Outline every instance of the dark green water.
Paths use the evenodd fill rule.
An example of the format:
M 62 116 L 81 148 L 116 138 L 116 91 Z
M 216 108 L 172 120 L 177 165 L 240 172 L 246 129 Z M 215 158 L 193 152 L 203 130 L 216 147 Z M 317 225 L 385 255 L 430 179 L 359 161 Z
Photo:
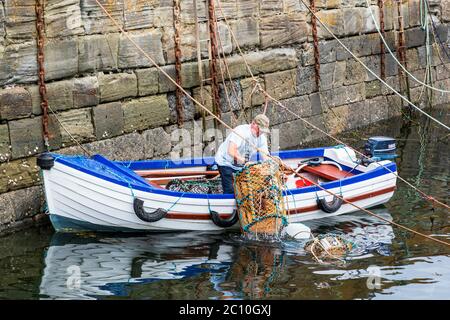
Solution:
M 363 213 L 355 213 L 307 223 L 315 233 L 340 232 L 357 246 L 344 260 L 321 265 L 308 253 L 304 251 L 302 242 L 262 243 L 243 241 L 237 233 L 188 233 L 156 234 L 124 237 L 120 235 L 73 235 L 55 234 L 50 226 L 31 229 L 0 238 L 0 299 L 52 299 L 56 298 L 95 299 L 370 299 L 450 299 L 450 249 L 382 222 Z M 449 137 L 444 130 L 427 121 L 416 122 L 409 126 L 402 126 L 402 119 L 391 119 L 385 123 L 341 136 L 349 145 L 361 147 L 368 136 L 375 135 L 388 135 L 398 138 L 400 156 L 397 160 L 400 175 L 426 192 L 448 203 L 450 199 L 449 184 Z M 431 205 L 405 184 L 399 181 L 397 190 L 390 202 L 372 210 L 382 216 L 424 233 L 450 241 L 449 211 Z M 441 110 L 434 114 L 448 123 L 448 114 Z

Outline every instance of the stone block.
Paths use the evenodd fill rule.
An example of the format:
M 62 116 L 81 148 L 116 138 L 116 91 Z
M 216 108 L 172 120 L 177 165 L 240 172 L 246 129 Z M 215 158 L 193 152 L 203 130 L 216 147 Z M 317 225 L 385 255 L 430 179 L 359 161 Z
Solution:
M 74 82 L 71 80 L 65 80 L 63 81 L 53 82 L 46 85 L 47 89 L 47 93 L 49 106 L 53 111 L 59 111 L 68 110 L 73 108 L 74 98 L 73 94 L 74 90 Z
M 8 45 L 3 52 L 0 46 L 0 86 L 12 83 L 24 83 L 37 81 L 37 50 L 35 41 L 29 41 L 23 43 Z
M 130 1 L 124 1 L 124 26 L 125 30 L 145 29 L 154 26 L 155 13 L 154 8 L 159 5 L 158 1 L 151 1 L 134 0 Z
M 55 37 L 65 37 L 67 36 L 83 34 L 84 30 L 82 24 L 80 4 L 80 0 L 65 0 L 63 1 L 51 1 L 45 2 L 44 13 L 45 28 L 46 36 L 50 38 Z
M 0 172 L 3 174 L 0 174 L 0 193 L 24 188 L 35 185 L 40 183 L 39 168 L 36 164 L 36 158 L 32 157 L 30 158 L 22 159 L 0 164 Z
M 159 89 L 159 83 L 158 81 L 159 77 L 158 75 L 159 71 L 155 68 L 148 68 L 146 69 L 139 69 L 135 70 L 136 78 L 137 76 L 138 94 L 139 96 L 143 96 L 150 95 L 158 93 Z
M 368 56 L 372 54 L 372 45 L 369 44 L 367 40 L 367 35 L 362 35 L 360 36 L 355 36 L 347 38 L 342 39 L 343 44 L 354 54 L 358 57 Z M 338 61 L 345 60 L 352 58 L 352 56 L 342 46 L 338 45 L 335 47 L 336 53 L 336 58 Z
M 35 0 L 23 0 L 19 1 L 15 0 L 6 0 L 3 1 L 5 21 L 4 25 L 7 37 L 15 42 L 23 40 L 30 40 L 36 38 L 36 23 Z
M 118 58 L 119 34 L 111 33 L 112 34 L 100 35 L 95 35 L 80 37 L 78 38 L 79 54 L 79 72 L 84 73 L 100 71 L 105 71 L 116 70 L 118 66 Z
M 109 159 L 119 161 L 141 160 L 145 158 L 144 149 L 145 142 L 143 136 L 138 133 L 132 133 L 130 134 L 122 135 L 114 138 L 97 141 L 89 143 L 83 144 L 84 148 L 93 154 L 101 154 Z M 73 146 L 71 147 L 62 149 L 58 152 L 64 154 L 78 155 L 83 153 L 83 150 L 78 146 Z
M 400 88 L 399 87 L 399 80 L 397 76 L 393 76 L 391 77 L 387 77 L 385 80 L 386 83 L 395 90 L 399 92 Z M 392 89 L 388 88 L 386 85 L 382 84 L 381 85 L 382 94 L 385 95 L 391 94 L 393 93 Z M 409 82 L 412 83 L 412 81 Z
M 350 85 L 352 84 L 364 82 L 366 78 L 366 74 L 367 72 L 365 68 L 358 62 L 356 60 L 352 59 L 347 61 L 345 72 L 345 78 L 344 85 Z
M 317 16 L 336 36 L 341 36 L 345 35 L 344 26 L 344 19 L 343 10 L 334 9 L 332 10 L 323 10 L 316 13 Z M 324 27 L 319 23 L 318 24 L 317 29 L 319 38 L 324 39 L 328 39 L 333 38 Z
M 3 2 L 1 2 L 0 5 L 0 48 L 4 45 L 5 41 L 6 32 L 5 27 L 5 15 L 4 11 Z M 0 49 L 0 51 L 4 50 L 2 49 Z
M 92 122 L 91 108 L 84 108 L 82 109 L 76 109 L 60 113 L 59 118 L 62 125 L 66 130 L 61 127 L 60 132 L 61 132 L 62 146 L 67 146 L 75 144 L 75 143 L 66 131 L 70 132 L 71 136 L 75 139 L 80 143 L 95 140 L 94 129 Z
M 348 105 L 341 105 L 330 109 L 330 112 L 324 114 L 325 121 L 328 134 L 335 135 L 350 128 L 348 127 L 349 118 L 349 109 Z
M 127 102 L 122 105 L 124 116 L 124 128 L 125 132 L 131 132 L 135 130 L 143 130 L 168 124 L 170 120 L 170 111 L 166 95 L 157 95 L 159 96 L 154 96 L 137 99 Z
M 92 111 L 95 133 L 96 138 L 99 140 L 116 136 L 123 134 L 124 124 L 122 107 L 120 102 L 111 102 L 113 103 L 101 104 L 93 107 Z
M 368 8 L 361 8 L 362 20 L 363 22 L 361 31 L 363 32 L 361 33 L 368 33 L 377 32 L 376 26 L 379 25 L 380 17 L 379 13 L 380 11 L 378 6 L 377 5 L 373 5 Z M 375 18 L 375 22 L 373 18 L 373 16 Z
M 176 87 L 174 83 L 170 81 L 166 75 L 163 72 L 159 71 L 158 72 L 159 93 L 163 93 L 171 91 L 175 91 Z M 176 77 L 175 65 L 170 65 L 162 67 L 162 69 L 170 78 L 175 79 Z
M 144 32 L 129 32 L 128 35 L 131 39 L 159 65 L 165 64 L 165 60 L 163 54 L 161 39 L 162 33 L 157 30 L 148 30 Z M 149 67 L 153 66 L 149 59 L 140 51 L 135 46 L 128 38 L 121 34 L 119 41 L 118 66 L 121 69 Z
M 148 159 L 155 157 L 158 157 L 163 155 L 167 155 L 171 150 L 172 145 L 171 140 L 171 135 L 166 132 L 163 128 L 159 127 L 159 128 L 152 129 L 144 131 L 142 134 L 145 142 L 144 145 L 144 150 L 145 158 Z
M 182 86 L 185 88 L 190 88 L 195 86 L 199 86 L 200 82 L 198 70 L 198 66 L 197 62 L 191 62 L 189 63 L 185 63 L 181 65 L 181 68 L 180 73 Z M 208 76 L 203 78 L 205 79 L 210 77 Z
M 345 8 L 343 9 L 344 21 L 344 31 L 347 36 L 359 34 L 363 29 L 363 23 L 366 21 L 363 21 L 363 8 Z
M 32 107 L 32 114 L 34 115 L 38 115 L 42 114 L 41 105 L 40 106 L 41 99 L 38 85 L 30 85 L 32 86 L 27 86 L 25 89 L 27 90 L 31 97 Z
M 255 0 L 240 0 L 238 1 L 237 2 L 237 16 L 238 18 L 249 17 L 258 17 L 259 15 L 259 1 Z
M 407 48 L 410 48 L 422 46 L 425 44 L 426 34 L 426 32 L 420 28 L 415 28 L 411 29 L 405 30 L 405 43 Z M 392 46 L 391 49 L 393 49 Z
M 283 0 L 262 0 L 260 3 L 260 13 L 261 17 L 272 16 L 283 13 Z
M 219 84 L 219 98 L 220 108 L 222 112 L 235 111 L 242 109 L 242 90 L 240 84 L 238 80 L 232 81 L 226 81 L 225 85 L 222 83 Z
M 442 3 L 441 8 L 442 12 L 442 18 L 443 22 L 450 22 L 450 1 L 448 0 L 443 0 Z M 415 2 L 420 3 L 420 0 L 412 0 Z M 412 11 L 411 9 L 411 5 L 410 7 L 410 11 Z
M 184 121 L 188 121 L 194 119 L 196 111 L 196 106 L 194 106 L 194 102 L 189 98 L 186 95 L 182 94 L 181 104 L 183 107 L 183 113 Z M 169 93 L 167 96 L 170 112 L 170 123 L 176 123 L 178 119 L 176 108 L 176 94 L 174 93 Z
M 362 60 L 367 67 L 371 70 L 377 75 L 380 75 L 381 68 L 381 64 L 380 59 L 378 56 L 367 56 L 369 57 L 364 57 Z M 365 81 L 372 81 L 376 79 L 374 75 L 367 71 L 366 73 L 366 77 Z
M 4 120 L 8 120 L 21 118 L 30 116 L 32 111 L 32 102 L 30 93 L 25 89 L 21 87 L 15 87 L 7 89 L 0 90 L 0 119 Z
M 231 24 L 231 26 L 233 33 L 236 37 L 237 42 L 241 48 L 259 46 L 260 42 L 259 33 L 259 23 L 257 19 L 253 18 L 241 18 L 243 19 L 234 20 Z M 237 48 L 235 41 L 233 41 L 233 50 L 236 50 Z
M 173 6 L 163 6 L 159 7 L 154 8 L 154 17 L 153 22 L 156 27 L 173 27 Z M 171 4 L 173 3 L 172 1 Z
M 254 106 L 263 104 L 265 102 L 265 98 L 263 93 L 256 89 L 254 91 L 254 87 L 255 83 L 252 78 L 245 78 L 240 81 L 240 85 L 242 90 L 242 94 L 243 104 L 244 108 L 248 108 Z M 261 80 L 264 80 L 258 77 L 257 79 L 263 89 L 265 88 L 264 81 Z
M 409 0 L 409 4 L 408 8 L 409 12 L 409 25 L 410 27 L 419 26 L 420 24 L 420 0 Z M 444 9 L 445 11 L 445 6 Z M 443 15 L 444 17 L 444 12 Z
M 198 101 L 211 112 L 213 111 L 213 105 L 212 100 L 211 87 L 210 85 L 206 85 L 201 88 L 199 87 L 193 89 L 193 97 Z M 210 115 L 202 108 L 196 104 L 195 107 L 195 116 L 199 116 L 204 112 L 206 116 Z
M 22 220 L 35 214 L 40 212 L 45 202 L 45 195 L 41 186 L 37 186 L 14 191 L 13 191 L 0 195 L 0 224 L 8 224 L 13 222 Z
M 370 123 L 374 123 L 388 118 L 389 114 L 389 105 L 388 105 L 386 97 L 382 96 L 371 99 L 369 100 L 368 101 L 368 106 L 370 117 Z
M 310 94 L 309 97 L 311 105 L 311 116 L 318 115 L 324 112 L 324 110 L 321 99 L 320 93 L 312 93 L 314 94 Z
M 269 117 L 271 126 L 275 126 L 283 123 L 299 119 L 299 116 L 303 118 L 306 117 L 310 117 L 312 114 L 311 103 L 309 97 L 306 95 L 300 96 L 282 100 L 280 101 L 284 108 L 277 105 L 271 102 L 267 108 L 266 115 Z M 289 111 L 285 110 L 288 109 Z
M 267 91 L 273 98 L 278 99 L 284 99 L 289 98 L 295 96 L 296 92 L 297 80 L 297 74 L 296 69 L 292 69 L 294 70 L 290 70 L 264 75 L 265 83 L 265 87 Z
M 82 21 L 86 34 L 105 34 L 111 32 L 118 32 L 117 27 L 109 18 L 104 12 L 101 7 L 97 4 L 95 0 L 83 0 L 80 4 Z M 124 23 L 124 0 L 116 0 L 112 1 L 108 0 L 100 0 L 101 3 L 104 7 L 118 23 L 122 27 Z
M 436 80 L 444 80 L 448 78 L 449 76 L 450 64 L 450 63 L 445 63 L 447 64 L 442 64 L 436 67 L 436 73 L 435 71 L 436 76 Z
M 342 47 L 340 47 L 336 40 L 323 40 L 319 42 L 319 50 L 320 58 L 319 60 L 321 64 L 330 63 L 336 61 L 337 55 L 337 50 Z M 310 64 L 314 64 L 314 56 L 312 58 L 312 63 Z M 312 50 L 312 52 L 313 56 L 314 54 Z
M 90 106 L 96 106 L 100 101 L 99 83 L 97 77 L 91 76 L 92 77 L 74 78 L 73 104 L 75 108 Z
M 194 10 L 193 5 L 191 0 L 180 0 L 180 4 L 181 22 L 187 24 L 193 24 L 195 20 L 194 17 Z M 199 20 L 203 21 L 207 20 L 207 6 L 205 2 L 205 0 L 200 0 L 196 2 L 197 6 L 196 10 L 197 12 L 197 16 Z
M 365 99 L 365 83 L 358 83 L 358 84 L 340 87 L 330 90 L 323 92 L 323 96 L 322 96 L 330 107 L 334 107 L 349 104 L 356 102 L 361 101 Z
M 261 48 L 275 47 L 283 45 L 305 42 L 309 33 L 309 27 L 306 21 L 306 15 L 303 13 L 296 13 L 298 14 L 280 15 L 276 15 L 269 17 L 260 19 L 260 38 Z
M 44 63 L 46 72 L 45 75 L 45 80 L 54 80 L 73 76 L 78 73 L 78 42 L 76 38 L 65 38 L 61 40 L 57 39 L 48 39 L 45 44 L 45 63 Z
M 305 67 L 299 67 L 297 70 L 297 93 L 301 95 L 311 93 L 316 90 L 315 77 L 316 72 L 314 66 L 309 66 Z
M 8 124 L 9 128 L 11 144 L 12 158 L 16 159 L 22 157 L 29 156 L 34 154 L 39 153 L 44 151 L 44 147 L 42 125 L 42 117 L 34 117 L 36 118 L 31 118 L 14 121 L 10 121 Z
M 320 86 L 321 90 L 326 90 L 344 85 L 344 80 L 346 80 L 346 61 L 340 61 L 338 62 L 329 63 L 325 64 L 321 64 L 320 69 Z
M 0 125 L 0 162 L 8 161 L 11 157 L 10 142 L 8 126 L 7 124 L 3 124 L 5 125 Z
M 283 0 L 283 9 L 284 13 L 288 13 L 305 12 L 309 12 L 302 2 L 301 1 L 293 0 Z
M 125 73 L 109 74 L 99 73 L 98 77 L 100 96 L 100 102 L 107 102 L 120 100 L 124 98 L 137 96 L 137 76 L 133 73 Z
M 366 89 L 365 87 L 366 95 L 366 99 L 369 99 L 378 96 L 382 94 L 381 85 L 381 84 L 378 80 L 374 80 L 374 81 L 365 82 Z
M 251 69 L 254 74 L 267 73 L 286 70 L 296 68 L 298 64 L 298 60 L 295 49 L 276 49 L 265 51 L 255 52 L 248 54 L 245 58 Z

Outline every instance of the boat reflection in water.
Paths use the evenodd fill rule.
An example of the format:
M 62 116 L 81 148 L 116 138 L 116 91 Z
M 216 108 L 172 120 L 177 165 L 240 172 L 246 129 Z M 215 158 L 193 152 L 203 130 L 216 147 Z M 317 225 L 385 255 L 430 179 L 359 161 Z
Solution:
M 238 233 L 220 233 L 187 232 L 183 233 L 165 233 L 129 236 L 105 235 L 98 234 L 94 235 L 55 234 L 45 255 L 45 267 L 40 286 L 41 297 L 45 299 L 96 299 L 110 296 L 127 297 L 175 299 L 184 298 L 198 299 L 217 298 L 221 299 L 262 298 L 267 297 L 269 292 L 277 286 L 280 279 L 286 279 L 290 271 L 286 266 L 291 257 L 302 256 L 301 260 L 312 263 L 312 258 L 303 250 L 304 242 L 288 241 L 269 243 L 245 241 Z M 374 248 L 385 248 L 379 254 L 388 254 L 388 246 L 394 236 L 391 228 L 380 220 L 356 213 L 341 217 L 330 218 L 325 226 L 323 218 L 320 227 L 309 224 L 315 234 L 339 228 L 347 238 L 355 243 L 358 251 L 348 258 L 366 257 Z M 378 213 L 390 219 L 386 209 Z M 199 281 L 202 289 L 198 292 Z M 365 246 L 366 251 L 360 251 Z M 148 288 L 138 289 L 150 285 Z

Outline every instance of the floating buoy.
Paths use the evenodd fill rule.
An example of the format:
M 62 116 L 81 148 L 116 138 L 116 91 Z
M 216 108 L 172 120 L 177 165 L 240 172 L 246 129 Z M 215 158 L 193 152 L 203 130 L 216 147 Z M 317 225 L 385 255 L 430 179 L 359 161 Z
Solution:
M 289 223 L 284 229 L 285 234 L 290 237 L 296 239 L 310 239 L 311 237 L 311 229 L 305 225 L 300 223 Z

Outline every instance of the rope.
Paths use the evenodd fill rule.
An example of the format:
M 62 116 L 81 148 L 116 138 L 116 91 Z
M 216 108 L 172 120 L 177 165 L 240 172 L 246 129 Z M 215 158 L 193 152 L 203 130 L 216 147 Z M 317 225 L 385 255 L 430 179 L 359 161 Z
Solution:
M 313 184 L 328 193 L 341 199 L 346 203 L 350 204 L 356 208 L 365 212 L 372 216 L 379 218 L 379 219 L 415 234 L 416 234 L 428 239 L 450 247 L 450 243 L 446 242 L 424 234 L 386 219 L 343 198 L 324 188 L 318 184 L 304 177 L 297 173 L 291 168 L 284 164 L 281 160 L 271 156 L 271 155 L 256 146 L 251 141 L 247 141 L 258 151 L 278 162 L 286 168 L 293 172 L 297 175 Z M 95 0 L 97 4 L 114 24 L 135 47 L 171 82 L 176 86 L 178 85 L 143 49 L 129 36 L 105 8 L 98 0 Z M 229 129 L 242 139 L 246 141 L 248 140 L 228 125 L 208 109 L 191 96 L 184 88 L 180 88 L 186 95 L 190 99 L 202 108 L 227 128 Z M 221 0 L 218 0 L 219 7 L 222 12 Z M 227 23 L 233 37 L 234 37 L 234 34 Z M 331 32 L 326 26 L 327 32 Z M 304 5 L 309 9 L 309 6 Z M 323 23 L 318 19 L 319 22 Z M 239 45 L 238 47 L 241 52 Z M 352 52 L 347 49 L 350 53 Z
M 378 25 L 369 3 L 368 0 L 365 0 L 367 5 L 370 12 L 371 17 L 379 35 L 385 46 L 385 47 L 396 62 L 403 71 L 414 80 L 430 89 L 440 92 L 445 93 L 450 93 L 450 90 L 445 90 L 431 86 L 426 83 L 425 83 L 418 79 L 404 67 L 396 57 L 395 55 L 390 48 L 383 35 Z M 427 25 L 426 20 L 421 14 L 421 19 L 422 29 L 426 29 L 427 35 L 428 38 L 428 27 L 427 29 L 428 23 Z M 422 4 L 420 7 L 421 11 L 422 9 Z M 425 0 L 421 0 L 421 2 L 423 1 Z M 424 14 L 427 15 L 427 13 Z M 427 50 L 428 52 L 428 47 Z
M 356 153 L 367 159 L 370 158 L 357 150 L 349 146 L 342 141 L 329 134 L 313 124 L 308 121 L 285 106 L 279 101 L 268 94 L 260 85 L 253 74 L 251 69 L 247 62 L 243 53 L 235 36 L 233 31 L 224 15 L 222 7 L 220 0 L 218 0 L 218 4 L 224 18 L 225 23 L 230 32 L 231 36 L 235 43 L 252 78 L 255 82 L 255 86 L 258 86 L 258 88 L 264 95 L 272 100 L 279 106 L 291 114 L 295 116 L 313 128 L 324 134 L 337 142 L 346 146 L 353 150 Z M 421 194 L 429 201 L 433 201 L 450 210 L 450 206 L 442 202 L 435 198 L 428 195 L 424 192 L 413 185 L 403 178 L 399 176 L 397 172 L 394 172 L 385 166 L 377 162 L 375 162 L 377 165 L 382 167 L 397 176 L 400 180 L 404 182 L 409 186 Z M 343 43 L 339 41 L 340 44 L 356 59 L 366 67 L 370 71 L 376 76 L 373 72 L 358 59 Z M 327 30 L 331 34 L 338 40 L 334 34 L 323 23 L 319 18 L 318 20 Z M 303 0 L 301 0 L 308 10 L 313 14 L 312 10 L 307 6 Z M 380 79 L 380 80 L 387 85 L 385 82 Z M 393 90 L 398 94 L 395 90 L 391 88 Z
M 92 156 L 92 153 L 91 153 L 81 145 L 81 144 L 67 129 L 63 124 L 58 117 L 57 113 L 52 109 L 50 105 L 48 105 L 48 110 L 49 108 L 51 112 L 55 117 L 55 118 L 63 129 L 69 136 L 82 150 L 86 154 L 90 157 Z

